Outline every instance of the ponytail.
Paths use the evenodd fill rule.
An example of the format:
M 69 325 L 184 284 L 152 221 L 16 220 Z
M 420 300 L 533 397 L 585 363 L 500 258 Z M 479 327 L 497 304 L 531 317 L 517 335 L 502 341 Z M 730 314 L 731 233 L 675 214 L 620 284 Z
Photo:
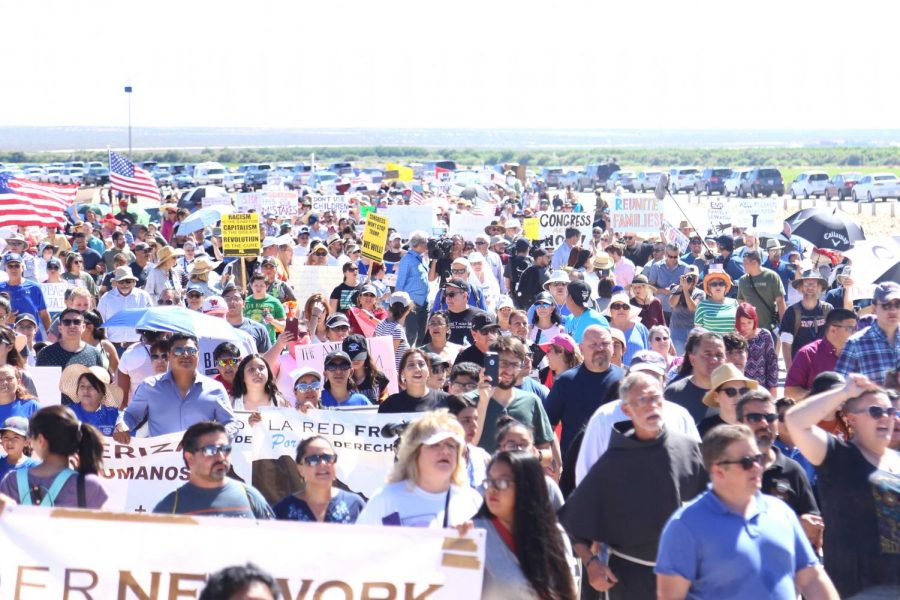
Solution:
M 82 421 L 79 428 L 77 453 L 79 458 L 78 465 L 78 471 L 81 475 L 98 474 L 102 467 L 102 460 L 103 450 L 102 435 L 96 427 Z
M 49 453 L 67 457 L 78 455 L 78 472 L 83 475 L 98 474 L 102 466 L 103 445 L 101 432 L 89 424 L 80 422 L 72 410 L 62 405 L 53 405 L 39 410 L 32 415 L 29 425 L 29 438 L 42 434 L 47 441 Z

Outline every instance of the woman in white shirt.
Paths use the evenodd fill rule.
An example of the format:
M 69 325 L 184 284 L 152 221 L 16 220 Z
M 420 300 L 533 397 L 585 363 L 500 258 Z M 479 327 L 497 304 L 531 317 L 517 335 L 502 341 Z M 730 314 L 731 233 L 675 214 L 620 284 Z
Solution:
M 495 312 L 500 293 L 499 284 L 491 270 L 485 267 L 485 257 L 479 252 L 475 251 L 468 255 L 468 260 L 471 266 L 472 272 L 469 282 L 480 289 L 484 298 L 487 311 L 491 313 Z

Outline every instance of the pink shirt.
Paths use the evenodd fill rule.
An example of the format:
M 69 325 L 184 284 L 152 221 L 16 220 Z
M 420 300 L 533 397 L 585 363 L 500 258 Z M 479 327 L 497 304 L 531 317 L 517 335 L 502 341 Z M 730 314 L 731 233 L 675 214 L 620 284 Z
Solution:
M 614 264 L 614 276 L 617 285 L 624 287 L 630 285 L 635 275 L 635 266 L 633 262 L 626 258 L 622 257 L 619 261 Z

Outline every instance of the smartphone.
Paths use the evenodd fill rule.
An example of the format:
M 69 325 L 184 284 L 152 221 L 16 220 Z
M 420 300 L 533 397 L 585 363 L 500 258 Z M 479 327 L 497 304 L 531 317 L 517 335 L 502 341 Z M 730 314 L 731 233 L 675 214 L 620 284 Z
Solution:
M 294 335 L 295 340 L 299 340 L 300 336 L 299 331 L 299 319 L 291 317 L 286 319 L 286 323 L 285 330 Z
M 486 378 L 490 376 L 492 385 L 496 386 L 499 379 L 499 354 L 495 352 L 486 352 L 484 359 L 484 374 Z

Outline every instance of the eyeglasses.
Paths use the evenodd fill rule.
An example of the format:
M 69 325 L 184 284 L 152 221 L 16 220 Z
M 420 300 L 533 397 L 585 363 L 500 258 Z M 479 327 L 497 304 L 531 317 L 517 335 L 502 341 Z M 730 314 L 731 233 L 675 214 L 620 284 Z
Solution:
M 775 413 L 747 413 L 744 417 L 747 422 L 752 423 L 759 423 L 764 420 L 769 424 L 773 423 L 779 419 L 779 415 Z
M 466 268 L 454 269 L 451 268 L 450 273 L 456 275 L 461 275 L 466 273 Z
M 182 346 L 171 350 L 171 354 L 177 357 L 181 357 L 186 355 L 190 357 L 193 357 L 197 356 L 199 352 L 197 348 L 192 347 L 188 347 Z
M 297 383 L 294 387 L 295 391 L 304 392 L 311 391 L 315 391 L 319 389 L 321 385 L 319 381 L 307 383 Z
M 745 456 L 736 460 L 729 460 L 721 461 L 715 464 L 721 465 L 738 464 L 746 471 L 750 471 L 757 464 L 761 466 L 764 464 L 765 456 L 764 454 L 756 454 L 758 455 Z
M 622 303 L 615 303 L 608 306 L 612 310 L 630 310 L 630 305 Z
M 160 305 L 173 305 L 177 303 L 173 300 L 161 300 L 157 303 Z
M 323 454 L 306 456 L 302 458 L 302 462 L 307 466 L 314 467 L 319 465 L 320 463 L 328 465 L 336 463 L 337 455 L 324 453 Z
M 214 445 L 210 444 L 199 448 L 194 452 L 200 452 L 206 457 L 213 457 L 220 453 L 228 457 L 232 451 L 232 444 L 224 444 Z
M 833 326 L 839 329 L 842 329 L 848 332 L 848 333 L 852 333 L 856 331 L 857 327 L 857 325 L 842 325 L 834 324 Z
M 345 363 L 332 363 L 325 366 L 325 371 L 329 372 L 342 371 L 346 371 L 350 369 L 352 365 Z
M 653 338 L 653 341 L 660 342 L 669 341 L 670 339 L 671 338 L 667 337 L 658 336 Z
M 485 478 L 483 482 L 485 489 L 495 489 L 499 491 L 504 491 L 508 489 L 515 484 L 513 481 L 506 479 L 495 479 Z
M 499 360 L 499 367 L 502 369 L 517 369 L 521 368 L 521 364 L 522 363 L 518 362 Z
M 883 302 L 878 304 L 885 310 L 900 310 L 900 300 L 895 300 L 891 302 Z
M 504 451 L 514 452 L 515 451 L 527 451 L 532 446 L 528 443 L 519 443 L 512 441 L 508 441 L 501 445 L 500 449 Z
M 720 388 L 716 391 L 725 393 L 729 398 L 733 398 L 737 396 L 742 395 L 750 391 L 748 387 L 743 387 L 739 388 Z
M 221 358 L 215 362 L 219 367 L 231 367 L 236 365 L 239 363 L 239 359 L 235 358 Z
M 478 386 L 478 382 L 471 381 L 467 382 L 451 381 L 451 386 L 453 385 L 461 387 L 467 391 L 475 390 Z
M 677 255 L 668 255 L 667 253 L 666 258 L 669 259 L 674 259 L 676 260 L 680 257 Z
M 150 354 L 151 360 L 167 360 L 168 357 L 168 353 L 164 352 L 162 353 L 152 353 Z
M 873 419 L 880 419 L 884 416 L 893 417 L 897 414 L 897 409 L 893 407 L 884 407 L 873 405 L 861 410 L 853 411 L 855 413 L 867 412 Z
M 81 319 L 60 319 L 60 323 L 64 326 L 76 326 L 81 325 L 84 321 Z

